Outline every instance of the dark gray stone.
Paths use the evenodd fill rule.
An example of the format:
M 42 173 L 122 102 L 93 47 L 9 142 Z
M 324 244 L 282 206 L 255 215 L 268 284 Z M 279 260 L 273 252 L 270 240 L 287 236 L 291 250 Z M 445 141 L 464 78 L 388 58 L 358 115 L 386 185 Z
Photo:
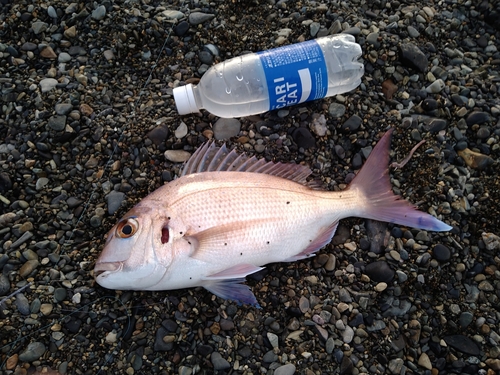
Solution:
M 405 43 L 400 46 L 399 49 L 400 54 L 400 58 L 403 64 L 410 67 L 418 70 L 423 73 L 427 70 L 428 60 L 424 53 L 415 45 L 410 43 Z

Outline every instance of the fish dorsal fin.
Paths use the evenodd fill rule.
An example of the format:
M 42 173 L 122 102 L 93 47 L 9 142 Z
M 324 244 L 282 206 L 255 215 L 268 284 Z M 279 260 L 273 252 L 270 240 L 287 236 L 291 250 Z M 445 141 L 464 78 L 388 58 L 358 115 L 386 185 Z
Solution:
M 309 182 L 305 179 L 313 172 L 307 166 L 296 164 L 290 164 L 267 162 L 263 159 L 258 159 L 254 156 L 250 157 L 244 154 L 240 154 L 234 150 L 228 150 L 225 144 L 221 147 L 216 146 L 215 142 L 207 142 L 199 148 L 196 151 L 186 163 L 182 169 L 181 176 L 187 175 L 195 173 L 221 171 L 235 171 L 242 172 L 261 173 L 275 176 L 283 178 L 317 189 L 321 185 L 316 181 Z

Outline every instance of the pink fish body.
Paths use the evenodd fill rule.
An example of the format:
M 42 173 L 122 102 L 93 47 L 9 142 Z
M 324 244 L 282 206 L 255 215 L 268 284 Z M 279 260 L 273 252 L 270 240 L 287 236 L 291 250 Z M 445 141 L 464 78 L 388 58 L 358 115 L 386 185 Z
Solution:
M 311 171 L 305 166 L 267 162 L 216 147 L 213 143 L 199 148 L 185 166 L 181 177 L 154 191 L 128 212 L 109 232 L 107 242 L 95 266 L 96 281 L 103 287 L 124 290 L 167 290 L 201 286 L 218 296 L 254 305 L 258 304 L 249 287 L 242 283 L 246 275 L 259 271 L 263 265 L 275 262 L 288 262 L 307 258 L 331 241 L 340 219 L 354 216 L 390 222 L 432 231 L 446 231 L 452 228 L 429 214 L 416 210 L 412 205 L 393 194 L 388 177 L 389 148 L 392 131 L 388 131 L 376 146 L 362 169 L 348 188 L 341 192 L 319 190 L 317 184 L 305 182 Z

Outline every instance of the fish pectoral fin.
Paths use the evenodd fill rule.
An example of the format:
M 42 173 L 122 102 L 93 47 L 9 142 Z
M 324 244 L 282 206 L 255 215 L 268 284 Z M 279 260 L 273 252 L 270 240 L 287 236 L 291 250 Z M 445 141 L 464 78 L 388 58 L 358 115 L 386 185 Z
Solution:
M 286 259 L 282 262 L 292 262 L 312 257 L 314 254 L 316 252 L 329 243 L 333 237 L 336 231 L 339 222 L 334 222 L 329 226 L 323 229 L 315 239 L 311 241 L 307 248 L 295 255 Z
M 265 268 L 255 266 L 251 264 L 239 264 L 214 274 L 210 275 L 203 278 L 203 280 L 222 280 L 238 278 L 243 278 L 250 274 L 260 271 Z
M 235 279 L 214 279 L 205 281 L 203 287 L 218 297 L 235 301 L 239 304 L 247 304 L 255 307 L 260 308 L 256 298 L 248 285 L 242 284 L 245 280 L 244 278 L 237 278 Z
M 261 230 L 264 231 L 269 222 L 275 221 L 274 217 L 266 220 L 257 220 L 237 221 L 223 225 L 216 226 L 209 228 L 197 233 L 194 233 L 185 238 L 189 243 L 193 244 L 193 251 L 190 255 L 191 258 L 209 263 L 213 263 L 215 259 L 219 259 L 224 252 L 231 248 L 236 240 L 242 241 L 249 236 L 249 228 L 252 228 L 252 232 L 257 233 Z

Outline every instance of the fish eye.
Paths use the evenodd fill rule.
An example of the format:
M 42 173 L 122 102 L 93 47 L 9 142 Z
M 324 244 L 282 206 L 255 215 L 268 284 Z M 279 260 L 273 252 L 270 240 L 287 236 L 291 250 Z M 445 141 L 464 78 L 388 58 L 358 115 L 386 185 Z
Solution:
M 128 218 L 119 222 L 116 231 L 116 235 L 121 238 L 128 238 L 134 235 L 137 231 L 139 227 L 139 223 L 133 218 Z

